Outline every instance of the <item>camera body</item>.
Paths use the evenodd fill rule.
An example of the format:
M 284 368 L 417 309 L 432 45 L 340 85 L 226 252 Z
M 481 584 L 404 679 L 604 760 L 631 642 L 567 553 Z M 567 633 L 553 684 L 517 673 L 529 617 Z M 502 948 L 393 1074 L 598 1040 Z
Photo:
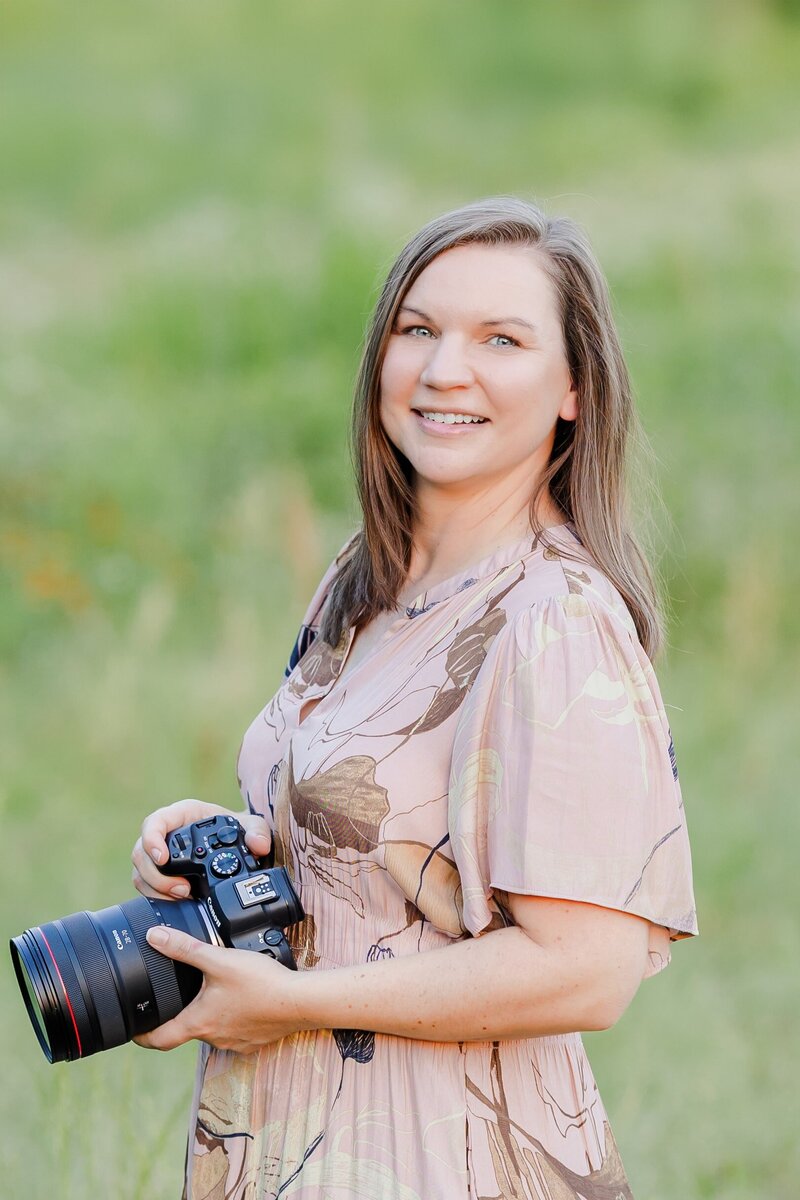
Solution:
M 289 969 L 297 969 L 283 930 L 305 916 L 285 867 L 268 867 L 249 852 L 241 825 L 233 816 L 217 815 L 173 831 L 168 837 L 169 861 L 160 869 L 167 875 L 187 877 L 193 896 L 182 901 L 142 895 L 96 912 L 82 911 L 27 929 L 9 943 L 18 983 L 36 1036 L 48 1062 L 73 1061 L 123 1044 L 173 1018 L 198 995 L 204 977 L 198 969 L 159 953 L 147 940 L 147 931 L 159 925 L 178 929 L 203 942 L 268 954 Z
M 193 898 L 204 905 L 220 943 L 228 947 L 265 953 L 291 969 L 297 969 L 283 930 L 304 917 L 302 907 L 284 868 L 265 867 L 246 846 L 243 827 L 232 817 L 219 814 L 172 831 L 167 838 L 169 860 L 160 868 L 163 874 L 186 877 L 190 885 Z

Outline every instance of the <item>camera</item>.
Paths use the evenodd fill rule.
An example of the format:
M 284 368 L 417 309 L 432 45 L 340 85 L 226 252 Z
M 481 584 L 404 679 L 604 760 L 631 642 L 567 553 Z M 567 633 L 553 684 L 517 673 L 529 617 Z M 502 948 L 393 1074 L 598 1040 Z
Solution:
M 183 901 L 141 897 L 95 912 L 83 911 L 27 930 L 9 942 L 18 982 L 34 1030 L 48 1062 L 71 1061 L 123 1044 L 175 1017 L 200 991 L 202 972 L 158 953 L 146 940 L 147 930 L 159 924 L 179 929 L 206 943 L 268 954 L 289 969 L 297 969 L 284 930 L 305 916 L 285 868 L 270 867 L 252 855 L 245 843 L 243 827 L 231 816 L 217 815 L 170 832 L 167 839 L 169 857 L 161 872 L 188 878 L 192 896 Z

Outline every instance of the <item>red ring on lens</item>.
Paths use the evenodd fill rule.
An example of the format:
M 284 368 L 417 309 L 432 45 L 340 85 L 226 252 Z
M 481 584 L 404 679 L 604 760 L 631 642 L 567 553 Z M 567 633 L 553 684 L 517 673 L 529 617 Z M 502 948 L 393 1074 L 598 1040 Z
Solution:
M 40 927 L 39 931 L 48 951 L 57 975 L 61 985 L 72 1022 L 78 1049 L 78 1057 L 82 1057 L 82 1046 L 75 1016 L 67 991 L 65 984 L 56 960 L 49 943 L 43 930 Z

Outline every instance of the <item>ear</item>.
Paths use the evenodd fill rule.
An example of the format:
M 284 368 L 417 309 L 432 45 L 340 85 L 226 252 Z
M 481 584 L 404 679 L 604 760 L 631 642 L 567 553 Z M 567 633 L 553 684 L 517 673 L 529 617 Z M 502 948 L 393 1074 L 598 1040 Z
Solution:
M 577 390 L 573 386 L 564 396 L 558 415 L 563 419 L 571 422 L 577 418 L 578 400 L 578 395 Z

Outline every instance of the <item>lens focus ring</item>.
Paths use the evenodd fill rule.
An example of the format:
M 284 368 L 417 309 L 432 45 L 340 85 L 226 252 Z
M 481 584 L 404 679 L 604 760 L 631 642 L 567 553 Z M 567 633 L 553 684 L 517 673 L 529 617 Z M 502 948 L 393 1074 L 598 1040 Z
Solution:
M 146 897 L 126 902 L 123 907 L 130 924 L 131 931 L 144 961 L 155 999 L 158 1016 L 158 1024 L 162 1024 L 176 1016 L 182 1011 L 183 1005 L 173 961 L 154 950 L 146 940 L 146 931 L 162 922 L 156 914 L 157 910 Z

